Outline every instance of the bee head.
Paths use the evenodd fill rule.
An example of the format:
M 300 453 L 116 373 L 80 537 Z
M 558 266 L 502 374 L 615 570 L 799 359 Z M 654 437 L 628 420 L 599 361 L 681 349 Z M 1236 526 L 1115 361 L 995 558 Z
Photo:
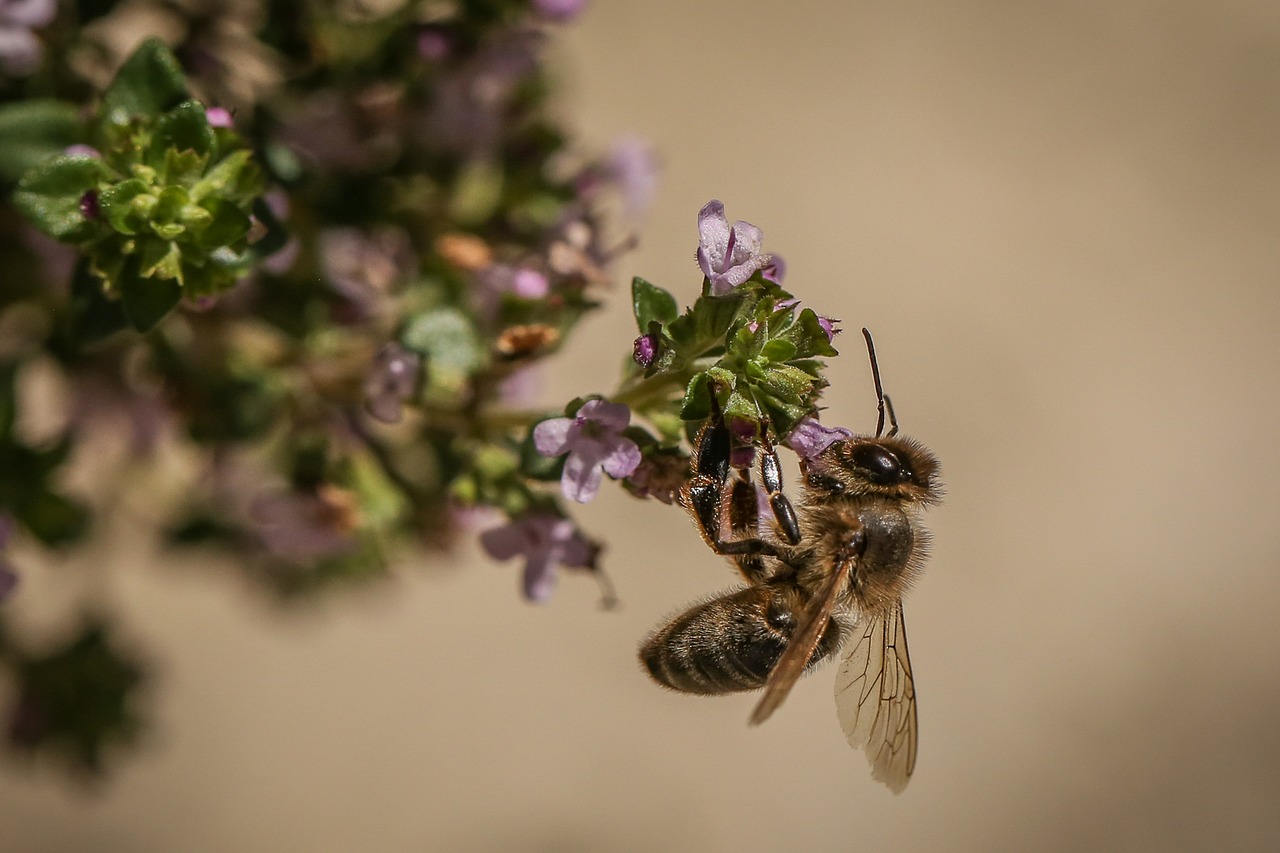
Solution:
M 812 494 L 832 496 L 876 496 L 922 504 L 934 504 L 940 499 L 939 466 L 937 460 L 929 450 L 914 440 L 900 436 L 856 436 L 832 444 L 805 465 L 805 480 Z

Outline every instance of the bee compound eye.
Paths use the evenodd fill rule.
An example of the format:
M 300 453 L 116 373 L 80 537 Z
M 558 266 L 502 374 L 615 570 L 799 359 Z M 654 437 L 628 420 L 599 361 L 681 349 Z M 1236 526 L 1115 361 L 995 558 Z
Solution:
M 857 467 L 867 472 L 872 481 L 879 484 L 890 484 L 900 481 L 904 475 L 903 467 L 896 455 L 886 448 L 871 443 L 856 446 L 851 457 Z

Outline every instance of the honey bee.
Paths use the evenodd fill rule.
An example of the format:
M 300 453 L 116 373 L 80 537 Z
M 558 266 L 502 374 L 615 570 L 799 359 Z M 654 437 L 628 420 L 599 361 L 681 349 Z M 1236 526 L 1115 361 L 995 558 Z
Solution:
M 922 570 L 930 539 L 920 520 L 923 509 L 940 501 L 939 464 L 931 452 L 914 440 L 900 436 L 890 399 L 883 393 L 871 335 L 864 328 L 880 412 L 875 435 L 839 439 L 813 458 L 801 461 L 804 493 L 794 508 L 783 492 L 779 459 L 766 437 L 760 456 L 760 477 L 773 514 L 772 536 L 760 536 L 755 489 L 746 471 L 731 480 L 732 438 L 717 410 L 702 431 L 681 498 L 713 552 L 730 557 L 749 584 L 697 604 L 654 631 L 640 647 L 639 658 L 656 682 L 675 690 L 695 694 L 720 694 L 765 688 L 749 722 L 759 725 L 779 707 L 802 674 L 851 644 L 835 678 L 837 716 L 851 746 L 865 750 L 875 778 L 897 793 L 904 789 L 916 763 L 918 730 L 915 691 L 903 622 L 902 597 Z

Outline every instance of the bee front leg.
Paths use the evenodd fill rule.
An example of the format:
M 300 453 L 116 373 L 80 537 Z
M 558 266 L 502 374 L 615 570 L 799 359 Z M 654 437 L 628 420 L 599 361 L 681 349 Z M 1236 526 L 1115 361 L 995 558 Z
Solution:
M 750 579 L 763 575 L 764 569 L 757 558 L 761 556 L 780 557 L 781 553 L 776 545 L 760 538 L 753 524 L 748 529 L 753 535 L 741 538 L 726 539 L 724 535 L 724 513 L 726 501 L 732 503 L 735 484 L 730 483 L 732 436 L 724 421 L 713 394 L 712 399 L 713 417 L 699 434 L 692 475 L 685 487 L 683 497 L 705 540 L 716 554 L 738 558 L 739 569 Z
M 782 492 L 783 482 L 779 458 L 769 438 L 766 430 L 763 436 L 762 446 L 761 475 L 764 487 L 768 495 L 771 509 L 780 529 L 790 544 L 794 545 L 799 544 L 801 537 L 797 515 L 790 501 Z

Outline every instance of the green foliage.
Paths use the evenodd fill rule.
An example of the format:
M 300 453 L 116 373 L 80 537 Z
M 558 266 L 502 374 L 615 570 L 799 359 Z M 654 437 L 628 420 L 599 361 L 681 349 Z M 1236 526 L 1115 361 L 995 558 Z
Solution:
M 27 169 L 14 196 L 14 204 L 41 232 L 75 246 L 89 261 L 88 269 L 98 281 L 105 300 L 80 300 L 84 328 L 102 329 L 83 313 L 101 310 L 104 302 L 122 301 L 124 319 L 139 332 L 149 331 L 183 299 L 213 296 L 232 287 L 262 256 L 250 248 L 251 212 L 264 187 L 261 174 L 244 142 L 232 131 L 210 127 L 203 105 L 187 98 L 182 72 L 163 42 L 148 40 L 126 61 L 105 93 L 88 135 L 100 148 L 103 156 L 61 155 L 44 159 Z M 72 133 L 65 114 L 52 103 L 40 110 L 9 116 L 11 126 L 43 120 L 46 140 Z M 5 115 L 0 114 L 0 142 L 5 138 Z

